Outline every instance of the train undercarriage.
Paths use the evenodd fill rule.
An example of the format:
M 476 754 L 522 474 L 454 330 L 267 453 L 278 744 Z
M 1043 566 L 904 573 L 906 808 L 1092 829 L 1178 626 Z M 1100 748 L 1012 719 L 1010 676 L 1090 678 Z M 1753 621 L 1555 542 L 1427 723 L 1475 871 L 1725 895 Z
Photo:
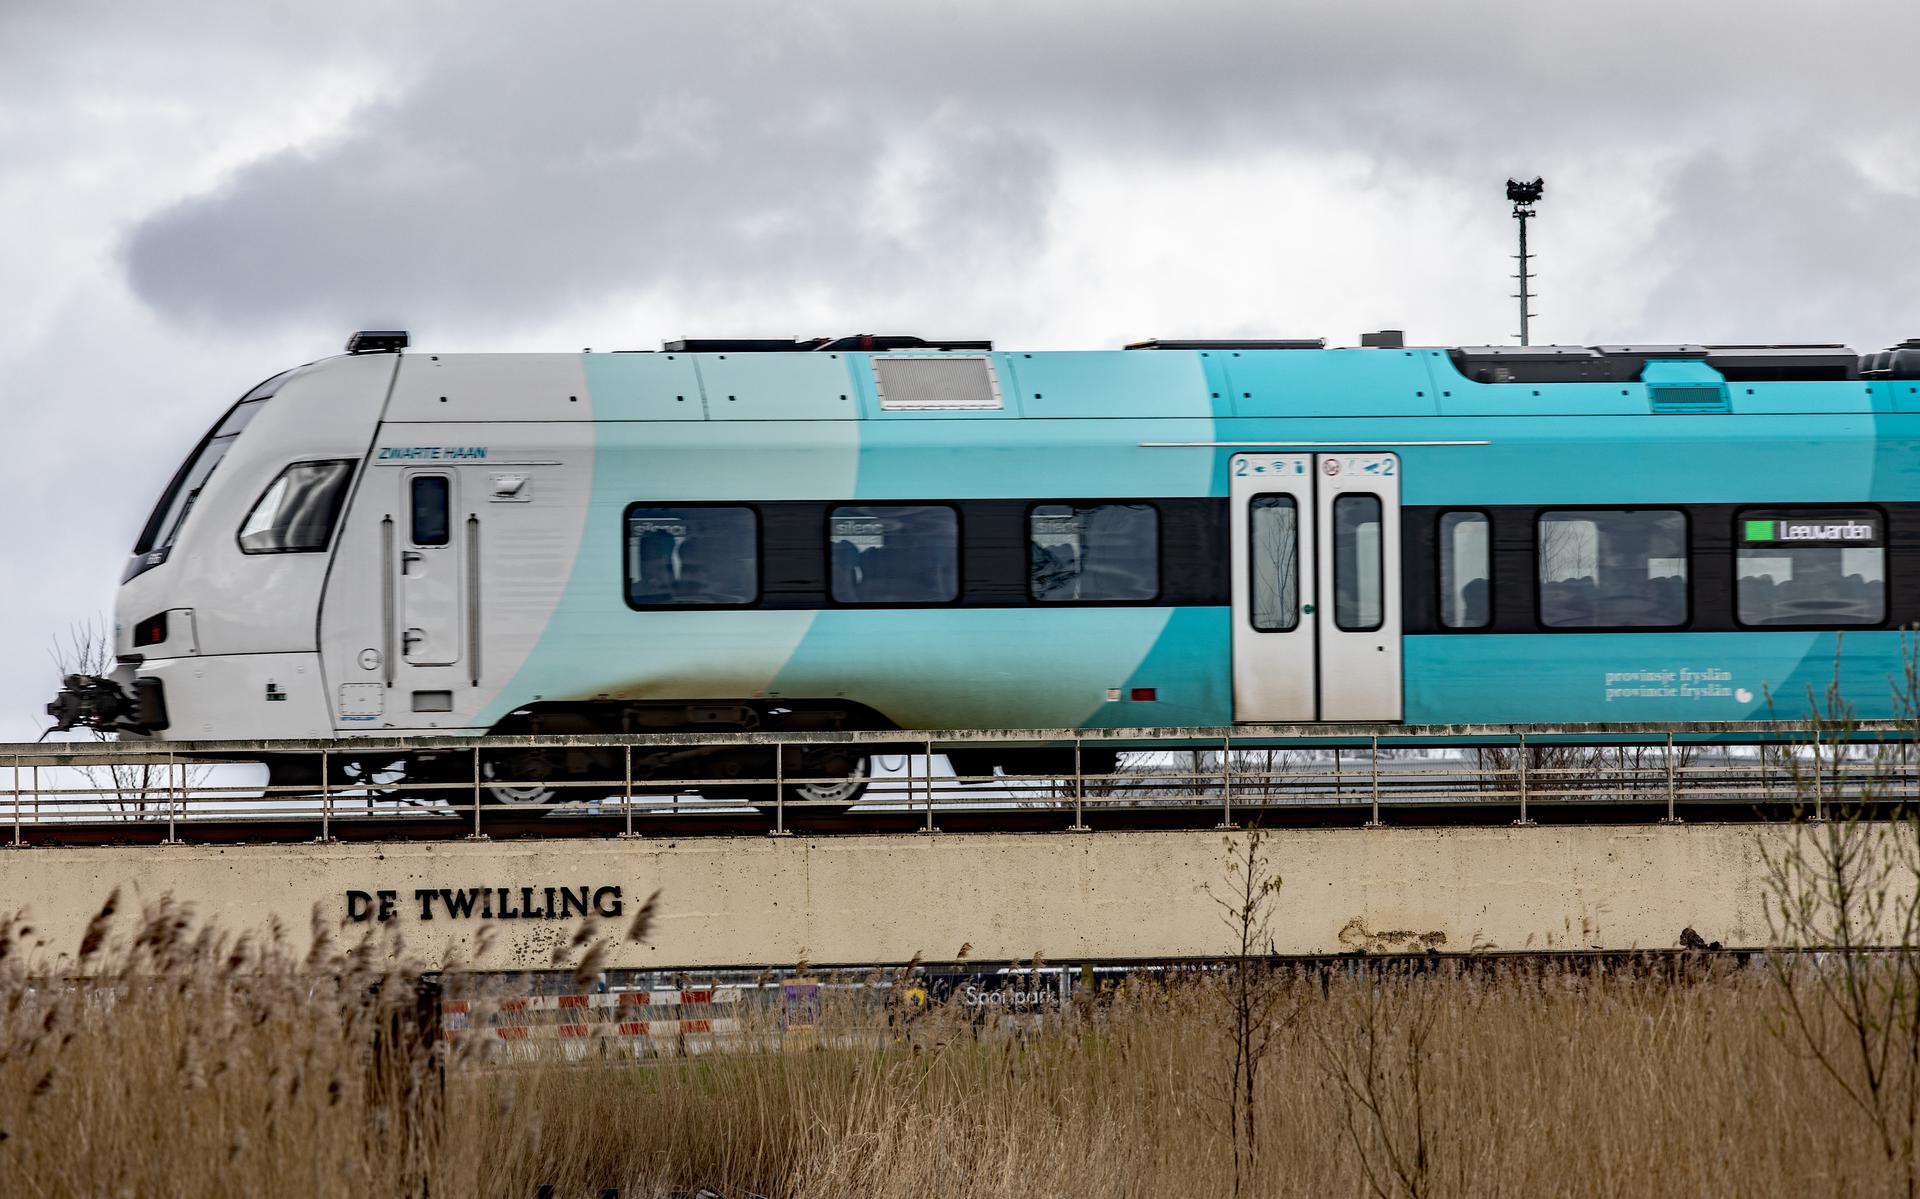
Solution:
M 761 744 L 594 746 L 356 754 L 350 739 L 323 755 L 330 787 L 413 793 L 430 803 L 436 791 L 466 802 L 453 788 L 476 787 L 482 803 L 528 809 L 621 796 L 659 796 L 696 791 L 709 800 L 727 800 L 771 810 L 781 802 L 815 813 L 839 814 L 861 800 L 880 754 L 917 754 L 922 748 L 908 739 L 898 746 L 807 742 L 775 748 Z M 773 704 L 750 701 L 651 703 L 604 701 L 581 704 L 536 704 L 517 710 L 489 731 L 493 736 L 584 737 L 636 734 L 815 734 L 892 729 L 897 726 L 865 705 L 836 702 Z M 999 769 L 1016 774 L 1072 773 L 1072 749 L 995 747 L 983 750 L 944 749 L 956 776 L 985 779 Z M 323 754 L 279 754 L 267 760 L 270 784 L 277 788 L 321 788 Z M 1116 751 L 1090 748 L 1083 752 L 1083 769 L 1111 771 Z

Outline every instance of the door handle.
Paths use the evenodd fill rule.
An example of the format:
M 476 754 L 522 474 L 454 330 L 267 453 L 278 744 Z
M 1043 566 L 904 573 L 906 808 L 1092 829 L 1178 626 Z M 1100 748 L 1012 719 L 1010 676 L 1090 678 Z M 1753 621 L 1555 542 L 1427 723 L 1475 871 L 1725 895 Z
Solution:
M 403 647 L 403 653 L 410 653 L 415 646 L 426 639 L 426 634 L 421 628 L 407 628 L 402 637 Z
M 402 551 L 400 558 L 401 564 L 401 573 L 405 575 L 410 574 L 409 568 L 411 564 L 424 560 L 424 555 L 416 551 Z
M 381 548 L 380 569 L 382 578 L 381 595 L 381 657 L 384 683 L 391 688 L 394 681 L 394 628 L 396 621 L 396 586 L 394 578 L 394 522 L 390 514 L 383 518 L 381 529 Z

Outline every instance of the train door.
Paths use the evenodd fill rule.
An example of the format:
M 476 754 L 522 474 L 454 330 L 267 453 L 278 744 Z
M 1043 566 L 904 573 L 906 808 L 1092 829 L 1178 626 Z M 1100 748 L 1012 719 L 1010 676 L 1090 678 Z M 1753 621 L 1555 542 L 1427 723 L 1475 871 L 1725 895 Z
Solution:
M 1252 453 L 1235 455 L 1230 461 L 1234 716 L 1240 722 L 1389 721 L 1401 719 L 1399 461 L 1393 454 Z
M 450 666 L 460 662 L 462 638 L 463 550 L 456 526 L 457 476 L 451 471 L 407 471 L 404 477 L 401 510 L 405 517 L 398 535 L 396 581 L 398 592 L 400 656 L 404 664 L 417 667 Z

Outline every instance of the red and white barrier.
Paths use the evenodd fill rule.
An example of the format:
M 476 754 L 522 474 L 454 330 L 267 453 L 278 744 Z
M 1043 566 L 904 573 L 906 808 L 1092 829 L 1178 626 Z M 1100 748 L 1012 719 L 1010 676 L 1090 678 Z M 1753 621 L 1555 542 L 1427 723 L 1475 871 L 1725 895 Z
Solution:
M 738 1033 L 742 1022 L 732 1013 L 742 997 L 739 987 L 615 992 L 446 1001 L 443 1006 L 443 1027 L 448 1040 L 472 1033 L 507 1040 L 609 1037 L 656 1039 L 670 1041 L 691 1036 L 706 1037 Z

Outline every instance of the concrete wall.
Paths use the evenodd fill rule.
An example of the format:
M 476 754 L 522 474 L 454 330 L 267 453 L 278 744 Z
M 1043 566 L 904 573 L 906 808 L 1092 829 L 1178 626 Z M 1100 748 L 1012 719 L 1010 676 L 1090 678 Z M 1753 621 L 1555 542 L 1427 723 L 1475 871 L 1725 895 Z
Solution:
M 543 969 L 583 922 L 555 890 L 553 917 L 524 915 L 548 909 L 546 888 L 566 888 L 603 912 L 602 930 L 621 934 L 647 895 L 659 890 L 659 916 L 646 943 L 612 937 L 606 965 L 645 968 L 865 963 L 952 959 L 966 943 L 974 960 L 1119 961 L 1226 954 L 1232 941 L 1212 894 L 1229 894 L 1226 833 L 1179 831 L 1084 834 L 918 835 L 617 841 L 548 841 L 0 850 L 0 912 L 27 910 L 46 957 L 72 952 L 108 892 L 121 887 L 125 912 L 168 893 L 233 931 L 262 928 L 275 917 L 303 951 L 315 918 L 355 936 L 368 929 L 398 935 L 407 952 L 433 966 Z M 1781 825 L 1275 831 L 1265 839 L 1271 871 L 1283 877 L 1272 928 L 1281 953 L 1673 948 L 1685 926 L 1734 948 L 1766 944 L 1764 845 L 1778 853 L 1799 833 Z M 453 916 L 446 901 L 472 891 L 474 914 Z M 385 891 L 391 917 L 379 919 Z

